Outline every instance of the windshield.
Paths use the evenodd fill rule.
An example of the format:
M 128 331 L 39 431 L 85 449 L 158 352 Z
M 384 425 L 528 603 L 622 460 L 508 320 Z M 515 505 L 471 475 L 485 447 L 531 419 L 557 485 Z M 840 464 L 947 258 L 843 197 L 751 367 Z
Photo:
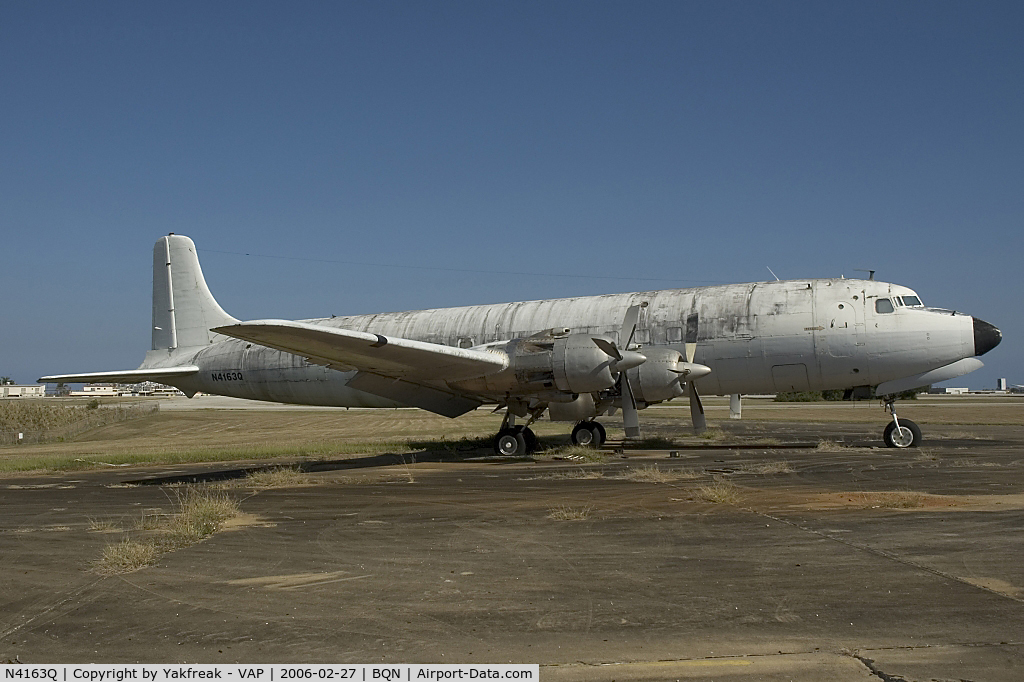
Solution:
M 904 305 L 909 306 L 921 306 L 923 305 L 920 299 L 916 296 L 903 296 L 902 299 Z

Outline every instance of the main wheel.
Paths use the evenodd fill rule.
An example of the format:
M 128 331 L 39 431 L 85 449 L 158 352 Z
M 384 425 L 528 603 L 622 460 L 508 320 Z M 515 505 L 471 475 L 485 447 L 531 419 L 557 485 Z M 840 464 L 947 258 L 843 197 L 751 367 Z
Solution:
M 571 434 L 571 442 L 575 445 L 590 447 L 599 447 L 603 440 L 602 436 L 604 431 L 602 427 L 594 422 L 586 421 L 578 423 L 574 428 Z
M 899 419 L 899 431 L 897 431 L 895 422 L 889 422 L 885 428 L 883 434 L 883 438 L 887 447 L 896 448 L 903 448 L 918 447 L 922 439 L 922 432 L 916 423 L 907 419 Z
M 606 430 L 600 422 L 593 421 L 595 422 L 591 422 L 591 430 L 594 432 L 595 436 L 596 447 L 600 447 L 604 445 L 606 441 Z
M 522 426 L 518 426 L 514 429 L 523 436 L 526 448 L 524 454 L 528 454 L 534 452 L 538 449 L 538 440 L 536 434 L 528 427 Z
M 497 455 L 507 456 L 524 455 L 527 451 L 527 446 L 525 438 L 521 431 L 514 429 L 504 429 L 495 437 L 494 444 L 494 450 Z

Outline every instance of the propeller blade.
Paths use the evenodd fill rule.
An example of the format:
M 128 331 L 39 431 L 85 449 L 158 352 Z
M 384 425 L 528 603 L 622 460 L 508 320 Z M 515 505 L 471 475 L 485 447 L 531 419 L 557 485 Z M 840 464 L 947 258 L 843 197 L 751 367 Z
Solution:
M 609 356 L 617 361 L 622 359 L 622 356 L 619 351 L 613 343 L 603 338 L 597 337 L 592 337 L 592 339 L 599 348 Z
M 707 429 L 705 413 L 696 387 L 693 382 L 687 382 L 689 394 L 691 417 L 695 433 L 703 433 Z
M 637 406 L 633 394 L 626 372 L 621 372 L 620 377 L 621 406 L 623 422 L 627 438 L 636 438 L 640 437 L 640 431 Z
M 640 311 L 642 307 L 646 307 L 647 303 L 645 302 L 641 304 L 630 306 L 627 310 L 623 320 L 622 326 L 619 337 L 620 347 L 627 350 L 632 342 L 639 319 Z
M 694 357 L 697 343 L 686 343 L 685 348 L 686 362 L 692 364 Z

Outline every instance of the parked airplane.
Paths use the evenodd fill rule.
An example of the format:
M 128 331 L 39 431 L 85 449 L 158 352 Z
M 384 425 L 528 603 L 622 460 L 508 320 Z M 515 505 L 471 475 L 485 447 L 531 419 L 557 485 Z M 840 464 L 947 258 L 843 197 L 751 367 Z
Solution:
M 207 288 L 192 239 L 174 234 L 159 239 L 154 247 L 152 346 L 138 370 L 44 376 L 38 382 L 156 381 L 175 386 L 191 397 L 197 392 L 288 403 L 359 407 L 414 406 L 453 418 L 485 404 L 495 404 L 506 413 L 494 443 L 496 452 L 509 455 L 532 451 L 537 441 L 529 426 L 546 412 L 552 420 L 574 422 L 571 439 L 576 444 L 601 444 L 606 432 L 596 418 L 621 410 L 627 437 L 639 437 L 638 409 L 687 395 L 694 429 L 702 431 L 706 423 L 699 392 L 722 395 L 839 389 L 866 393 L 873 385 L 892 417 L 882 434 L 888 447 L 916 447 L 922 438 L 918 425 L 896 416 L 894 396 L 902 391 L 962 375 L 983 366 L 978 357 L 1000 344 L 1001 332 L 990 324 L 955 311 L 925 307 L 912 289 L 875 280 L 817 279 L 753 283 L 291 321 L 270 319 L 242 322 L 225 313 Z

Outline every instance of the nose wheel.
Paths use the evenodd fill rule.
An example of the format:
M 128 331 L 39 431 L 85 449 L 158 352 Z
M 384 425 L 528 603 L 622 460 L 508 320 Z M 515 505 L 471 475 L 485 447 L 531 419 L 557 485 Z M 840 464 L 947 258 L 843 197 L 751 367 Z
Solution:
M 922 440 L 922 433 L 920 427 L 914 422 L 908 419 L 901 419 L 896 416 L 894 400 L 887 400 L 885 409 L 892 414 L 892 421 L 887 424 L 883 432 L 883 439 L 887 447 L 901 449 L 905 448 L 918 447 Z

